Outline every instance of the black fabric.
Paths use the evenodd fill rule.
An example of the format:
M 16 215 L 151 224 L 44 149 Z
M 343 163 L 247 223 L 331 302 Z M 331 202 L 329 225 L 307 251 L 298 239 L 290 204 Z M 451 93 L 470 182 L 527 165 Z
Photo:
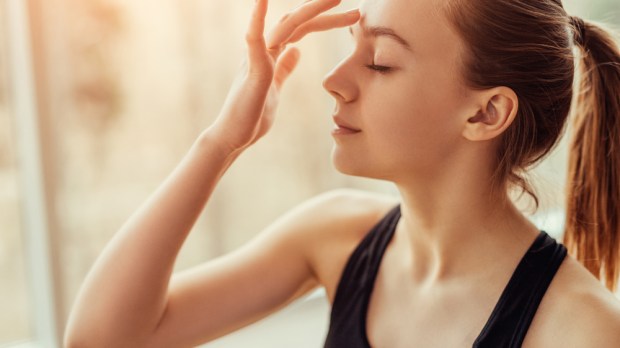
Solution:
M 473 344 L 473 348 L 515 348 L 520 347 L 538 307 L 552 279 L 566 255 L 566 248 L 542 230 L 521 260 L 509 280 L 483 329 Z M 366 331 L 366 318 L 370 297 L 382 257 L 393 235 L 400 216 L 400 205 L 398 205 L 373 227 L 352 253 L 344 269 L 338 285 L 332 307 L 329 328 L 323 348 L 370 348 Z

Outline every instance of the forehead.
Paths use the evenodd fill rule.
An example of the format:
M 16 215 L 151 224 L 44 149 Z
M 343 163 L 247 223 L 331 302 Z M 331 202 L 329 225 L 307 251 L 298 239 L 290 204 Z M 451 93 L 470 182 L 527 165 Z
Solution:
M 384 26 L 392 29 L 412 45 L 414 51 L 430 53 L 436 53 L 445 54 L 449 52 L 457 53 L 461 41 L 448 21 L 442 9 L 449 0 L 362 0 L 360 7 L 361 16 L 360 24 L 366 26 Z
M 427 17 L 430 15 L 437 16 L 441 7 L 447 0 L 362 0 L 360 4 L 360 9 L 362 13 L 367 12 L 374 15 L 389 15 L 397 17 L 411 17 L 412 15 L 419 14 Z

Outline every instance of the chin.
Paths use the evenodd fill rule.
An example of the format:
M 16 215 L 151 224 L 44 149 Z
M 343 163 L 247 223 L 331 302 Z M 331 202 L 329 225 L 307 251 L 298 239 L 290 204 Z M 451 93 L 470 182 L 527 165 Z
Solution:
M 363 154 L 358 153 L 354 154 L 348 154 L 337 148 L 337 146 L 333 148 L 331 155 L 332 163 L 335 169 L 341 173 L 347 175 L 369 178 L 376 179 L 386 179 L 377 174 L 377 166 L 373 166 L 370 162 L 368 157 Z

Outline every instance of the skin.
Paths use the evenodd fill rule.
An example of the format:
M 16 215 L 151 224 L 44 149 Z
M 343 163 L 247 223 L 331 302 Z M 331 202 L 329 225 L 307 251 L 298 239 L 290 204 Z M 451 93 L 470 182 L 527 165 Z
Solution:
M 215 123 L 204 131 L 174 172 L 116 234 L 91 270 L 80 291 L 67 325 L 65 344 L 70 347 L 188 347 L 217 338 L 268 315 L 318 286 L 324 287 L 331 303 L 347 258 L 367 231 L 398 202 L 403 214 L 381 264 L 367 319 L 368 336 L 373 347 L 469 347 L 483 326 L 517 263 L 539 232 L 512 204 L 505 193 L 488 190 L 497 140 L 515 117 L 519 101 L 512 90 L 500 86 L 485 90 L 471 90 L 460 80 L 462 43 L 440 11 L 444 0 L 371 0 L 362 2 L 359 13 L 326 15 L 322 13 L 339 4 L 337 0 L 306 1 L 283 18 L 265 39 L 263 34 L 267 0 L 257 0 L 247 34 L 248 58 Z M 324 80 L 324 88 L 335 98 L 335 121 L 333 163 L 343 173 L 393 181 L 401 195 L 402 200 L 349 190 L 330 192 L 316 197 L 291 210 L 239 250 L 173 276 L 172 267 L 181 246 L 222 175 L 239 154 L 262 137 L 273 123 L 280 89 L 299 59 L 299 51 L 287 46 L 303 38 L 308 32 L 350 26 L 356 48 Z M 573 258 L 567 257 L 556 275 L 528 332 L 524 347 L 616 347 L 620 339 L 620 306 L 617 300 Z M 389 27 L 411 45 L 409 50 L 383 30 L 369 30 L 378 26 Z M 391 67 L 382 73 L 372 64 Z

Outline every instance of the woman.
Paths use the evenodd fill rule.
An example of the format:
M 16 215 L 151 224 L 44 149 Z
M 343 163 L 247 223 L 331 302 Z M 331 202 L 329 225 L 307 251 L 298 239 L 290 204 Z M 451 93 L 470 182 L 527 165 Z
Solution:
M 248 58 L 244 70 L 235 83 L 216 122 L 204 131 L 174 172 L 113 238 L 87 277 L 72 312 L 65 335 L 68 347 L 186 347 L 212 340 L 266 316 L 320 285 L 333 305 L 326 347 L 620 347 L 620 304 L 596 277 L 604 279 L 609 289 L 615 289 L 620 265 L 620 99 L 620 53 L 608 34 L 593 24 L 567 15 L 558 0 L 364 0 L 359 11 L 329 15 L 322 13 L 338 4 L 339 0 L 309 0 L 282 18 L 267 40 L 262 37 L 267 0 L 257 0 L 247 36 Z M 171 278 L 174 260 L 190 229 L 222 175 L 237 157 L 266 133 L 272 124 L 280 89 L 298 61 L 299 51 L 287 46 L 310 32 L 349 25 L 356 49 L 324 79 L 324 88 L 336 99 L 333 162 L 342 173 L 394 181 L 402 200 L 345 190 L 323 194 L 293 209 L 243 248 Z M 544 157 L 555 145 L 566 123 L 573 95 L 574 47 L 581 52 L 582 75 L 575 111 L 576 136 L 571 151 L 568 216 L 565 243 L 572 253 L 527 220 L 508 198 L 508 190 L 518 186 L 535 197 L 522 175 L 525 169 Z

